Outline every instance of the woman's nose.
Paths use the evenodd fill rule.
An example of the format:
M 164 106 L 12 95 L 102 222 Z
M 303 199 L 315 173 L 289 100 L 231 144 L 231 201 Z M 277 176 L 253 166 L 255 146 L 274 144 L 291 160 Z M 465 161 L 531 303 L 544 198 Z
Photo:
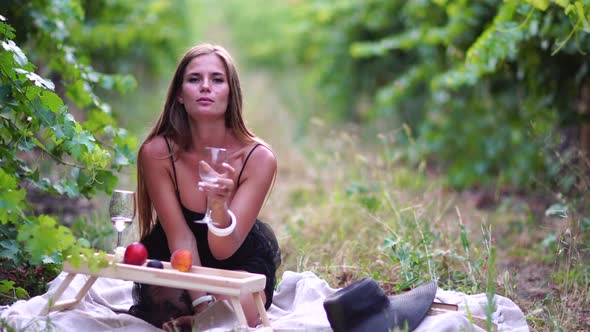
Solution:
M 203 79 L 201 86 L 201 90 L 209 90 L 210 88 L 210 83 L 208 79 Z

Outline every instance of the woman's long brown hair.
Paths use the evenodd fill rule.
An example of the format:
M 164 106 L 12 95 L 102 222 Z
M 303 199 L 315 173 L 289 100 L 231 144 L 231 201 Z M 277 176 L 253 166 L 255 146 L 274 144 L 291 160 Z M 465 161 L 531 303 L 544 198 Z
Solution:
M 186 151 L 191 148 L 192 142 L 190 132 L 188 116 L 183 105 L 178 102 L 177 97 L 182 86 L 185 69 L 193 59 L 202 55 L 215 54 L 221 59 L 225 66 L 230 90 L 228 101 L 228 108 L 225 114 L 225 124 L 240 141 L 247 143 L 260 140 L 246 127 L 242 115 L 242 92 L 236 67 L 229 53 L 222 46 L 207 44 L 200 44 L 189 49 L 178 65 L 169 87 L 163 110 L 154 126 L 140 148 L 140 152 L 146 142 L 157 136 L 162 136 L 174 143 L 176 152 L 181 151 Z M 148 235 L 152 228 L 156 223 L 156 213 L 149 195 L 143 175 L 142 165 L 138 162 L 137 169 L 137 184 L 139 231 L 141 240 Z

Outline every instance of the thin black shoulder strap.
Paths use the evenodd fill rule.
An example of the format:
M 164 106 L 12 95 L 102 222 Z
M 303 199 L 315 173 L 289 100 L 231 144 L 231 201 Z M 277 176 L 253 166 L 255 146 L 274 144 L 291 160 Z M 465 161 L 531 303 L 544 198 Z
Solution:
M 170 154 L 170 159 L 173 171 L 175 187 L 177 195 L 179 194 L 177 178 L 177 175 L 174 162 L 173 155 L 171 148 L 168 141 L 166 137 L 164 137 L 168 150 Z
M 263 144 L 259 143 L 252 148 L 245 159 L 238 177 L 237 182 L 237 186 L 239 187 L 241 183 L 240 180 L 243 172 L 245 168 L 246 164 L 252 153 L 257 147 L 262 145 Z

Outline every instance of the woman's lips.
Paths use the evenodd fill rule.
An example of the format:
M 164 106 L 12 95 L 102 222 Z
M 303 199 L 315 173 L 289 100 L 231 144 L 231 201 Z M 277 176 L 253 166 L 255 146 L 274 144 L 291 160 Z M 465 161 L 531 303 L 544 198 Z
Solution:
M 208 98 L 199 98 L 198 100 L 197 98 L 197 103 L 203 105 L 209 105 L 213 103 L 213 100 Z

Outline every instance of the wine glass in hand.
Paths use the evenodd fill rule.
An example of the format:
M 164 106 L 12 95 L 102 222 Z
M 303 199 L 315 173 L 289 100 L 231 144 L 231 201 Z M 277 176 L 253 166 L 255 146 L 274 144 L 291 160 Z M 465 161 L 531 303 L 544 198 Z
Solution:
M 199 162 L 198 166 L 198 170 L 201 180 L 213 184 L 217 183 L 218 178 L 224 175 L 225 171 L 223 164 L 227 161 L 227 150 L 223 148 L 211 147 L 205 147 L 203 152 L 202 161 Z M 204 218 L 194 222 L 207 224 L 213 222 L 211 215 L 210 197 L 207 197 L 207 207 Z
M 117 248 L 120 246 L 121 234 L 124 229 L 132 223 L 136 213 L 136 199 L 135 192 L 123 190 L 114 190 L 109 205 L 109 212 L 113 226 L 117 232 Z

